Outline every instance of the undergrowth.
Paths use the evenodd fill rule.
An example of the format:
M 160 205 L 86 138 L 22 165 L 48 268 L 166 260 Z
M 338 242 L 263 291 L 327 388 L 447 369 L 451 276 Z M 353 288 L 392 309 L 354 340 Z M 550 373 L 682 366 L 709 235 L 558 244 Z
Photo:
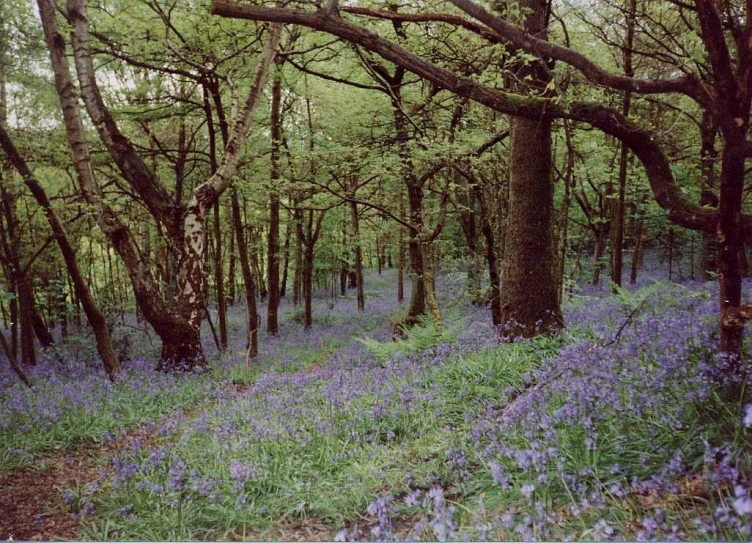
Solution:
M 441 335 L 429 321 L 394 340 L 388 329 L 377 330 L 366 316 L 358 325 L 371 329 L 371 337 L 359 337 L 356 326 L 342 331 L 357 315 L 306 335 L 290 330 L 289 336 L 267 343 L 268 355 L 252 367 L 245 367 L 240 357 L 224 356 L 203 385 L 198 381 L 182 389 L 199 407 L 188 417 L 167 417 L 126 439 L 102 480 L 90 488 L 70 490 L 70 513 L 82 515 L 85 538 L 133 540 L 250 539 L 293 539 L 302 533 L 325 539 L 531 540 L 538 539 L 615 540 L 683 539 L 746 540 L 750 534 L 752 453 L 752 431 L 743 424 L 746 400 L 729 401 L 721 396 L 715 357 L 716 293 L 712 287 L 658 285 L 609 297 L 578 295 L 566 306 L 567 331 L 530 340 L 500 345 L 484 311 L 457 303 L 447 314 Z M 395 306 L 383 307 L 381 316 L 397 313 Z M 129 403 L 125 389 L 116 401 Z M 63 432 L 53 420 L 47 430 Z

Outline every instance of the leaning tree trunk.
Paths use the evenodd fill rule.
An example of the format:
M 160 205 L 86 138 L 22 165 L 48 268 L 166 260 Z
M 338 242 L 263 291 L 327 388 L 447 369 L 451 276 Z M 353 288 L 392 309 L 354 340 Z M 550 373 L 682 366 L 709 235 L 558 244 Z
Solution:
M 95 74 L 85 0 L 68 0 L 68 17 L 73 27 L 72 33 L 74 58 L 84 104 L 96 130 L 122 175 L 140 196 L 151 214 L 162 226 L 179 252 L 179 269 L 176 281 L 177 298 L 174 310 L 166 305 L 159 292 L 148 262 L 144 261 L 128 228 L 104 201 L 101 191 L 93 176 L 79 111 L 64 54 L 53 60 L 58 93 L 61 97 L 69 142 L 84 196 L 100 211 L 100 226 L 126 264 L 137 301 L 146 318 L 162 339 L 163 346 L 157 370 L 202 371 L 207 367 L 200 340 L 200 325 L 206 307 L 207 289 L 204 274 L 206 263 L 206 249 L 204 244 L 208 211 L 229 186 L 256 110 L 261 98 L 271 64 L 276 53 L 282 26 L 278 24 L 270 24 L 252 85 L 233 125 L 220 165 L 210 178 L 196 187 L 188 204 L 184 206 L 173 203 L 169 193 L 122 132 L 104 103 Z M 49 0 L 37 0 L 50 10 L 51 15 L 44 20 L 45 27 L 53 30 L 50 51 L 63 52 L 64 40 L 57 30 L 54 7 Z
M 55 212 L 42 186 L 32 174 L 25 162 L 13 145 L 2 125 L 0 123 L 0 145 L 21 175 L 32 194 L 39 204 L 44 210 L 62 254 L 70 277 L 73 282 L 76 295 L 81 302 L 85 313 L 94 332 L 97 349 L 110 380 L 114 380 L 120 371 L 120 364 L 114 352 L 110 335 L 105 318 L 99 309 L 90 292 L 79 266 L 75 255 L 75 251 L 70 242 L 62 222 Z

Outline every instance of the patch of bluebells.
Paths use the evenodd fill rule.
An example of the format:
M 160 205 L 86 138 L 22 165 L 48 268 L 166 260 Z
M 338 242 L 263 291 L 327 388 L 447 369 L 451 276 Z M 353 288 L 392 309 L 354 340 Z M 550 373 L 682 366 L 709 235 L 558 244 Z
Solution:
M 614 340 L 615 331 L 625 318 L 625 311 L 613 298 L 592 300 L 567 314 L 570 329 L 588 330 L 589 338 L 566 346 L 524 380 L 526 388 L 518 395 L 508 390 L 513 402 L 500 408 L 486 407 L 469 420 L 472 440 L 496 484 L 508 489 L 511 477 L 524 481 L 519 490 L 533 510 L 516 518 L 512 524 L 496 523 L 501 532 L 513 530 L 521 540 L 568 536 L 558 528 L 563 519 L 560 510 L 544 510 L 533 499 L 535 484 L 547 485 L 549 493 L 571 496 L 570 515 L 596 517 L 611 504 L 631 496 L 679 494 L 681 481 L 690 476 L 682 458 L 682 449 L 666 449 L 666 427 L 681 432 L 696 406 L 708 401 L 719 386 L 719 362 L 710 355 L 717 347 L 714 336 L 717 319 L 715 286 L 675 287 L 680 292 L 654 292 L 638 317 Z M 745 459 L 733 457 L 731 445 L 709 446 L 704 478 L 709 496 L 728 496 L 728 488 L 736 488 L 732 507 L 722 506 L 702 519 L 694 519 L 701 533 L 749 536 L 750 520 L 743 517 L 751 506 L 749 482 L 740 463 Z M 632 453 L 628 439 L 637 427 L 646 440 L 642 445 L 654 458 L 626 470 L 617 465 L 607 477 L 590 469 L 576 469 L 572 457 L 586 459 L 592 454 L 617 456 Z M 592 538 L 604 540 L 636 537 L 643 539 L 682 539 L 686 535 L 676 522 L 657 521 L 655 512 L 646 516 L 638 533 L 624 533 L 601 518 L 588 532 Z M 752 415 L 746 407 L 741 422 L 752 424 Z M 662 457 L 664 464 L 656 470 L 654 462 Z
M 633 533 L 603 517 L 609 506 L 620 501 L 677 492 L 681 480 L 689 475 L 681 450 L 666 450 L 659 437 L 663 428 L 684 429 L 687 405 L 706 402 L 716 385 L 709 374 L 714 362 L 701 354 L 714 351 L 715 292 L 704 287 L 676 303 L 677 292 L 655 293 L 618 340 L 609 344 L 626 314 L 617 299 L 591 298 L 567 311 L 567 325 L 587 339 L 571 342 L 523 379 L 523 386 L 501 392 L 497 403 L 469 404 L 464 419 L 466 442 L 446 448 L 443 462 L 453 475 L 454 492 L 481 467 L 500 491 L 520 493 L 519 505 L 491 513 L 480 506 L 462 532 L 442 481 L 431 481 L 421 489 L 406 475 L 408 490 L 403 497 L 384 493 L 364 507 L 372 522 L 366 527 L 351 525 L 337 532 L 335 540 L 419 538 L 442 540 L 501 537 L 524 540 L 553 538 L 640 539 L 679 539 L 687 534 L 657 506 L 646 512 Z M 498 338 L 486 310 L 466 308 L 457 342 L 436 345 L 419 354 L 397 354 L 385 363 L 378 362 L 361 343 L 349 340 L 365 324 L 353 304 L 341 299 L 335 313 L 347 307 L 345 318 L 334 324 L 319 323 L 306 333 L 300 326 L 282 326 L 280 339 L 263 342 L 259 364 L 265 369 L 248 387 L 232 387 L 229 382 L 213 392 L 213 405 L 190 417 L 163 417 L 151 429 L 171 443 L 154 448 L 124 447 L 112 465 L 117 493 L 140 492 L 170 508 L 189 501 L 199 504 L 220 504 L 242 515 L 256 506 L 256 498 L 275 493 L 292 499 L 292 490 L 279 488 L 279 474 L 286 474 L 286 485 L 310 489 L 311 482 L 295 474 L 303 457 L 331 451 L 328 461 L 344 469 L 359 453 L 421 435 L 425 418 L 444 420 L 444 392 L 433 379 L 436 372 L 459 356 L 498 346 Z M 750 483 L 728 444 L 707 444 L 705 474 L 710 495 L 727 495 L 728 502 L 693 520 L 694 532 L 714 537 L 749 533 Z M 663 464 L 656 470 L 653 457 L 638 471 L 633 463 L 595 468 L 572 463 L 572 455 L 629 453 L 629 425 L 639 424 Z M 324 348 L 333 338 L 345 343 L 331 357 L 312 367 L 301 367 L 300 361 L 286 353 L 292 345 L 302 351 Z M 391 331 L 376 324 L 397 307 L 395 302 L 368 299 L 373 338 L 388 342 Z M 417 519 L 407 534 L 396 530 L 396 516 L 408 511 Z M 591 523 L 585 531 L 562 532 L 572 518 Z M 553 490 L 572 498 L 564 504 L 542 499 Z M 742 424 L 752 425 L 752 407 L 745 406 Z M 312 515 L 317 514 L 315 496 L 305 506 Z M 230 366 L 240 360 L 226 356 L 218 364 Z M 328 307 L 318 302 L 316 312 L 326 314 Z M 226 520 L 226 509 L 216 509 L 216 514 Z M 219 476 L 215 466 L 224 466 L 226 475 Z M 348 448 L 322 446 L 346 443 Z M 198 446 L 201 458 L 190 453 Z M 149 513 L 129 510 L 128 515 Z

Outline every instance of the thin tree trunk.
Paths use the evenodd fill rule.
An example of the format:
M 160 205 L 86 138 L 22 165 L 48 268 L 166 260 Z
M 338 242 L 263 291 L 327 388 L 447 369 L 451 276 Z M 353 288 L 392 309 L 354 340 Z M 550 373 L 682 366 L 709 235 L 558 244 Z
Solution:
M 227 292 L 227 302 L 230 306 L 234 305 L 236 297 L 236 260 L 235 237 L 234 233 L 231 232 L 229 238 L 229 265 L 227 285 L 228 285 Z
M 300 302 L 302 285 L 303 251 L 303 216 L 302 212 L 297 206 L 299 202 L 296 203 L 293 213 L 293 220 L 295 224 L 295 265 L 293 285 L 293 305 L 298 306 Z
M 279 240 L 280 218 L 280 198 L 277 186 L 280 178 L 281 107 L 281 75 L 278 67 L 273 79 L 272 88 L 271 113 L 271 170 L 270 174 L 271 186 L 269 197 L 269 221 L 267 257 L 267 282 L 268 294 L 267 317 L 267 334 L 271 336 L 279 335 L 278 312 L 280 299 L 279 272 L 280 254 Z
M 501 281 L 497 261 L 495 238 L 493 228 L 491 224 L 489 211 L 481 188 L 477 184 L 474 188 L 476 195 L 476 199 L 479 203 L 481 226 L 481 230 L 484 236 L 486 243 L 486 257 L 489 275 L 490 303 L 493 324 L 498 327 L 501 323 L 501 300 L 500 296 L 501 286 Z
M 624 230 L 624 216 L 626 188 L 628 165 L 628 149 L 623 140 L 620 144 L 620 154 L 617 197 L 614 203 L 611 221 L 611 279 L 615 286 L 622 286 Z M 628 0 L 628 9 L 626 25 L 627 31 L 623 50 L 624 68 L 625 77 L 634 77 L 633 60 L 633 46 L 635 30 L 636 12 L 636 0 Z M 631 105 L 631 93 L 628 89 L 624 94 L 622 113 L 624 117 L 628 118 Z
M 701 181 L 701 194 L 700 201 L 701 205 L 718 207 L 718 199 L 714 192 L 716 185 L 715 172 L 714 172 L 717 155 L 715 144 L 717 133 L 717 128 L 711 113 L 705 109 L 700 127 L 701 143 L 700 155 Z M 709 232 L 702 232 L 701 274 L 704 281 L 714 280 L 717 270 L 717 254 L 718 250 L 717 237 Z
M 638 271 L 641 265 L 643 256 L 645 231 L 644 219 L 638 219 L 635 246 L 632 259 L 630 278 L 631 285 L 637 282 Z
M 219 201 L 217 200 L 214 205 L 214 270 L 219 329 L 219 350 L 224 352 L 227 348 L 228 342 L 227 315 L 227 307 L 224 288 L 224 279 L 221 240 L 222 235 L 221 226 Z
M 360 312 L 365 311 L 365 301 L 363 279 L 363 267 L 362 244 L 360 229 L 359 215 L 356 202 L 352 201 L 350 203 L 351 219 L 353 231 L 354 251 L 355 258 L 354 269 L 356 282 L 357 300 L 357 307 Z M 352 179 L 351 182 L 350 194 L 353 199 L 355 197 L 354 190 L 356 180 Z
M 283 249 L 284 261 L 282 274 L 282 278 L 280 284 L 280 298 L 284 298 L 286 294 L 286 290 L 288 279 L 290 259 L 290 243 L 291 233 L 290 222 L 288 221 L 286 225 L 285 234 L 285 239 Z
M 401 303 L 404 299 L 404 279 L 406 264 L 405 246 L 404 237 L 404 228 L 400 228 L 398 234 L 398 265 L 397 288 L 397 300 Z M 400 188 L 399 193 L 399 215 L 400 219 L 405 219 L 404 191 Z
M 259 321 L 258 312 L 256 301 L 256 288 L 249 260 L 247 244 L 241 218 L 240 207 L 237 192 L 234 187 L 231 190 L 231 198 L 234 232 L 237 241 L 238 255 L 240 262 L 241 272 L 245 290 L 245 294 L 247 315 L 247 340 L 246 344 L 247 354 L 247 361 L 254 358 L 258 355 L 258 325 Z
M 569 123 L 565 120 L 564 125 L 567 155 L 566 167 L 563 180 L 564 184 L 564 196 L 558 224 L 558 248 L 557 271 L 558 299 L 560 305 L 563 301 L 565 277 L 566 273 L 566 263 L 568 248 L 568 239 L 569 213 L 572 196 L 572 189 L 574 173 L 575 159 L 575 151 L 571 135 L 571 128 Z
M 33 384 L 27 375 L 23 371 L 21 367 L 18 363 L 3 334 L 0 332 L 0 345 L 5 354 L 8 359 L 12 369 L 23 383 L 29 388 L 32 388 Z

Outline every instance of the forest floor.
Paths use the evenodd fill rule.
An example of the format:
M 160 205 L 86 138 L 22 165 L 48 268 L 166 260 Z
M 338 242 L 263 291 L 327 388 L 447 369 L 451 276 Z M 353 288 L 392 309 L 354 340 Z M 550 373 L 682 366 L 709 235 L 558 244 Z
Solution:
M 445 274 L 440 283 L 445 321 L 441 334 L 429 323 L 397 339 L 392 328 L 402 309 L 395 299 L 393 270 L 366 276 L 367 312 L 357 312 L 353 295 L 334 299 L 322 292 L 315 306 L 313 330 L 303 331 L 298 310 L 285 302 L 279 338 L 262 338 L 260 358 L 250 367 L 245 367 L 242 308 L 231 311 L 229 349 L 218 354 L 208 331 L 204 342 L 214 371 L 202 376 L 153 373 L 155 352 L 148 336 L 133 322 L 121 322 L 115 339 L 132 353 L 121 379 L 114 386 L 105 379 L 86 336 L 54 350 L 31 372 L 36 388 L 27 391 L 3 366 L 0 387 L 0 540 L 403 540 L 520 540 L 749 539 L 752 514 L 752 430 L 744 426 L 746 402 L 722 397 L 714 357 L 717 289 L 712 285 L 667 283 L 645 277 L 642 285 L 615 295 L 579 288 L 565 304 L 566 332 L 529 341 L 501 344 L 486 309 L 466 303 L 463 273 Z

